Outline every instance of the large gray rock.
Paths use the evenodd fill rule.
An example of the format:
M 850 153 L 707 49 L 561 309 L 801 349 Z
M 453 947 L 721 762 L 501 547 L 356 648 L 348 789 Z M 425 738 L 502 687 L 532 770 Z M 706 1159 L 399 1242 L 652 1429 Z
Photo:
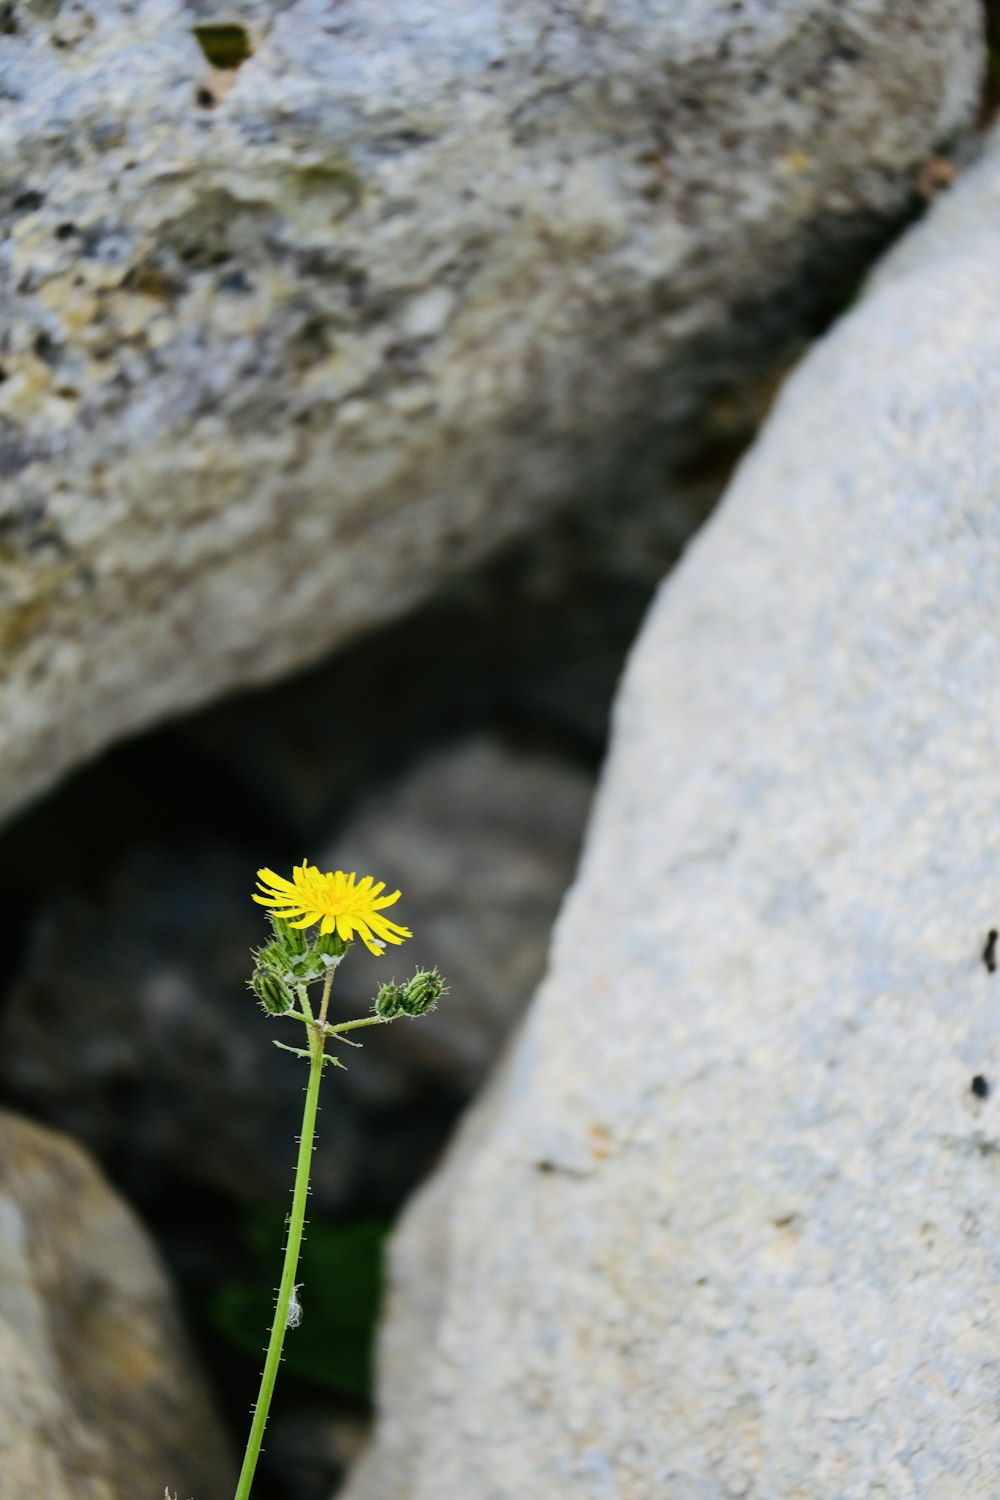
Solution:
M 139 1496 L 160 1497 L 165 1489 L 201 1500 L 228 1494 L 235 1480 L 231 1459 L 179 1318 L 170 1286 L 143 1230 L 80 1149 L 67 1139 L 0 1111 L 0 1493 L 4 1500 L 135 1500 Z
M 1000 978 L 981 958 L 988 929 L 1000 925 L 1000 696 L 1000 444 L 1000 138 L 986 159 L 883 266 L 863 302 L 802 365 L 716 516 L 663 590 L 631 662 L 618 706 L 614 743 L 578 880 L 556 930 L 551 970 L 512 1059 L 462 1136 L 449 1165 L 417 1201 L 395 1244 L 395 1289 L 383 1342 L 381 1439 L 350 1490 L 351 1500 L 724 1500 L 813 1500 L 993 1500 L 1000 1470 L 997 1161 L 1000 1145 Z
M 740 0 L 728 5 L 664 0 L 557 7 L 504 0 L 296 0 L 278 7 L 246 0 L 224 10 L 235 49 L 181 0 L 106 0 L 89 7 L 11 0 L 0 37 L 3 382 L 0 386 L 0 650 L 0 814 L 18 806 L 95 748 L 162 715 L 316 658 L 338 641 L 402 610 L 448 575 L 563 502 L 642 489 L 744 357 L 780 342 L 908 206 L 916 164 L 975 112 L 983 50 L 977 0 Z

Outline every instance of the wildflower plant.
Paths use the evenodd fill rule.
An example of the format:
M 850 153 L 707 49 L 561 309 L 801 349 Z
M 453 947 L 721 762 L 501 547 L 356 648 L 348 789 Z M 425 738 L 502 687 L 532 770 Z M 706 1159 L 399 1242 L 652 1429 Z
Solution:
M 296 1276 L 302 1239 L 321 1078 L 325 1067 L 343 1068 L 341 1057 L 327 1050 L 327 1042 L 353 1043 L 347 1032 L 429 1012 L 446 989 L 437 969 L 419 971 L 403 985 L 394 981 L 381 985 L 369 1015 L 334 1024 L 327 1020 L 333 977 L 356 934 L 373 954 L 381 955 L 387 945 L 399 945 L 413 934 L 382 913 L 399 899 L 399 890 L 384 896 L 384 883 L 339 871 L 325 873 L 305 861 L 294 869 L 290 880 L 266 868 L 258 871 L 258 891 L 252 898 L 268 910 L 272 936 L 255 954 L 250 986 L 268 1017 L 295 1020 L 304 1027 L 303 1045 L 296 1047 L 277 1040 L 273 1044 L 309 1062 L 309 1073 L 282 1271 L 262 1378 L 235 1500 L 249 1500 L 287 1329 L 295 1329 L 302 1315 Z M 318 1001 L 309 998 L 318 989 Z

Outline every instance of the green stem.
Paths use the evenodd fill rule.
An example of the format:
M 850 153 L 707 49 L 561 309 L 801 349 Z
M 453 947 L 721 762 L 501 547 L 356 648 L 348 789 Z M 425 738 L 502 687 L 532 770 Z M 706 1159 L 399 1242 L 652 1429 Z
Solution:
M 259 1456 L 282 1351 L 302 1239 L 320 1086 L 323 1071 L 324 1035 L 317 1025 L 309 1025 L 310 1070 L 300 1137 L 292 1205 L 285 1248 L 284 1261 L 274 1317 L 254 1416 L 234 1500 L 248 1500 Z M 333 970 L 325 981 L 322 1012 L 325 1016 Z M 309 1011 L 308 999 L 300 988 L 304 1010 Z
M 324 1028 L 326 1034 L 332 1036 L 361 1027 L 380 1024 L 386 1024 L 397 1017 L 372 1016 L 334 1025 L 326 1024 Z

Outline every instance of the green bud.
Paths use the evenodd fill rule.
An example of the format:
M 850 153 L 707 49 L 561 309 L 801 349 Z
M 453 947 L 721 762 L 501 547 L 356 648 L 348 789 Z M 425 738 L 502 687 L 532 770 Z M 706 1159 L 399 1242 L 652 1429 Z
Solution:
M 418 971 L 407 984 L 401 995 L 400 1002 L 401 1009 L 407 1014 L 413 1016 L 422 1015 L 435 1008 L 436 1004 L 447 988 L 439 971 L 435 968 L 429 971 Z
M 289 966 L 287 956 L 279 942 L 271 942 L 253 952 L 256 967 L 269 970 L 281 975 L 285 973 Z
M 317 938 L 315 944 L 315 952 L 328 958 L 341 958 L 346 952 L 350 945 L 335 932 L 320 934 Z
M 315 929 L 300 929 L 271 914 L 274 939 L 256 954 L 257 961 L 292 983 L 310 983 L 324 976 L 328 969 L 339 961 L 349 945 L 334 933 L 322 935 Z
M 374 1003 L 375 1013 L 383 1019 L 392 1019 L 404 1012 L 403 999 L 404 990 L 396 981 L 391 981 L 382 985 L 379 990 Z
M 315 930 L 297 929 L 287 922 L 270 914 L 273 936 L 271 942 L 255 952 L 254 957 L 258 968 L 266 969 L 288 985 L 308 984 L 323 978 L 331 967 L 336 965 L 349 946 L 334 933 L 321 935 Z
M 267 1013 L 271 1015 L 283 1015 L 293 1008 L 295 998 L 292 991 L 280 976 L 269 968 L 258 967 L 254 970 L 250 983 L 250 987 Z
M 275 938 L 275 943 L 289 959 L 304 955 L 309 951 L 310 941 L 304 929 L 293 927 L 289 922 L 271 913 L 270 918 Z

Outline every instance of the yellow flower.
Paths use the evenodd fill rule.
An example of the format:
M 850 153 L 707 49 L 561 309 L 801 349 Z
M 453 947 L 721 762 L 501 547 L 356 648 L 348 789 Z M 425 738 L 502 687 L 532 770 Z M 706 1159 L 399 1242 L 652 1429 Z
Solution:
M 263 894 L 254 893 L 253 899 L 296 928 L 305 928 L 320 922 L 320 934 L 336 933 L 343 941 L 350 941 L 356 931 L 371 952 L 378 955 L 386 943 L 397 944 L 412 936 L 410 930 L 381 915 L 381 909 L 391 905 L 400 897 L 400 890 L 382 897 L 384 882 L 375 883 L 372 875 L 356 882 L 356 874 L 340 871 L 324 873 L 305 861 L 294 869 L 291 882 L 267 868 L 258 870 L 258 884 Z

